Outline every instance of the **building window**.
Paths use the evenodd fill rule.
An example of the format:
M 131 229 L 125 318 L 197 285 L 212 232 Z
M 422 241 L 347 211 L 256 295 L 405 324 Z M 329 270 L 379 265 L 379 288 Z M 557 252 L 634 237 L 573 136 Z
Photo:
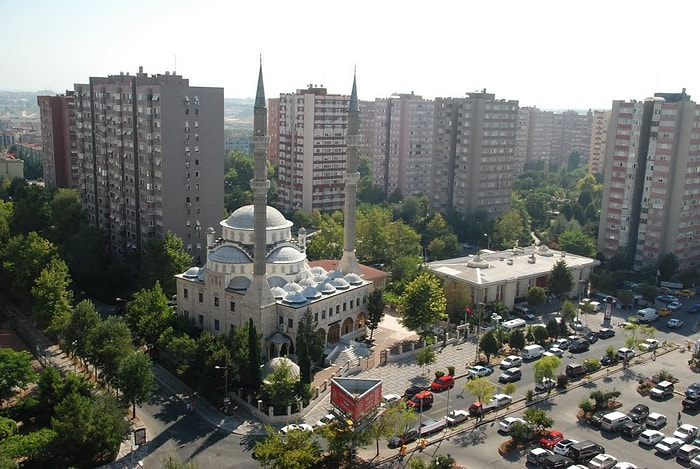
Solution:
M 326 310 L 322 310 L 322 319 L 325 320 L 326 318 Z
M 293 327 L 293 318 L 288 318 L 288 320 L 287 324 L 288 328 L 292 329 Z
M 354 300 L 350 300 L 350 304 L 349 305 L 350 309 L 353 309 L 354 304 Z
M 236 302 L 232 301 L 230 303 L 230 310 L 231 312 L 235 312 L 235 303 Z
M 185 288 L 183 290 L 183 296 L 186 300 L 188 297 L 188 290 L 189 289 Z
M 198 299 L 199 303 L 203 303 L 203 294 L 204 293 L 200 292 L 198 294 Z
M 204 325 L 204 319 L 203 315 L 200 314 L 199 317 L 199 325 L 202 326 Z
M 345 301 L 343 304 L 343 312 L 347 311 L 347 304 Z
M 219 321 L 217 318 L 214 323 L 214 328 L 217 332 L 218 331 L 220 327 L 219 325 Z
M 189 318 L 189 312 L 188 310 L 184 310 L 183 313 L 184 318 L 187 319 Z
M 283 316 L 279 316 L 279 324 L 282 325 L 284 324 L 284 318 Z
M 218 296 L 215 296 L 214 299 L 214 305 L 215 307 L 219 307 L 219 300 Z
M 340 314 L 340 305 L 337 305 L 336 308 L 336 314 Z

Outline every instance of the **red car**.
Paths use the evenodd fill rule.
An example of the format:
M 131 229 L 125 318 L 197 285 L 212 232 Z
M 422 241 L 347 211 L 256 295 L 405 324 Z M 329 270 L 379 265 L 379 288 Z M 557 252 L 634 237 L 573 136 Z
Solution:
M 444 375 L 436 379 L 431 383 L 430 388 L 432 392 L 438 392 L 453 388 L 455 383 L 454 377 L 449 375 Z
M 540 439 L 540 443 L 543 448 L 551 450 L 556 444 L 564 439 L 563 435 L 560 431 L 554 430 L 550 430 Z
M 417 411 L 425 410 L 431 407 L 433 403 L 433 396 L 432 392 L 428 391 L 421 391 L 413 396 L 410 400 L 407 401 L 407 407 L 411 407 Z

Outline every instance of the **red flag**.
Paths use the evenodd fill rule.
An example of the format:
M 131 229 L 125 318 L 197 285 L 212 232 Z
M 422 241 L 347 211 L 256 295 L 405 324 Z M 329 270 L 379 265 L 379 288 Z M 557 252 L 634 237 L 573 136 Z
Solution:
M 472 312 L 471 308 L 468 306 L 466 306 L 466 314 L 471 314 Z

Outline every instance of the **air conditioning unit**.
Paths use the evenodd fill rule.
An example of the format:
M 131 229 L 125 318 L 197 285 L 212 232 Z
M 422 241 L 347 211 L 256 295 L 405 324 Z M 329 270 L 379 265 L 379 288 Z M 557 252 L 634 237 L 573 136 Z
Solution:
M 189 203 L 186 203 L 187 208 L 188 207 L 191 207 L 191 203 L 187 202 Z

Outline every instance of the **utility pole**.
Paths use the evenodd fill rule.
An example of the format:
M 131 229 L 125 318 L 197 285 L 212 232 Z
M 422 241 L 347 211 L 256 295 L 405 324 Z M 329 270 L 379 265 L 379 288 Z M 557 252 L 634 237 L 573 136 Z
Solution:
M 478 363 L 479 353 L 479 331 L 481 319 L 482 310 L 484 306 L 484 302 L 479 302 L 478 305 L 478 318 L 476 328 L 476 346 L 475 363 Z

